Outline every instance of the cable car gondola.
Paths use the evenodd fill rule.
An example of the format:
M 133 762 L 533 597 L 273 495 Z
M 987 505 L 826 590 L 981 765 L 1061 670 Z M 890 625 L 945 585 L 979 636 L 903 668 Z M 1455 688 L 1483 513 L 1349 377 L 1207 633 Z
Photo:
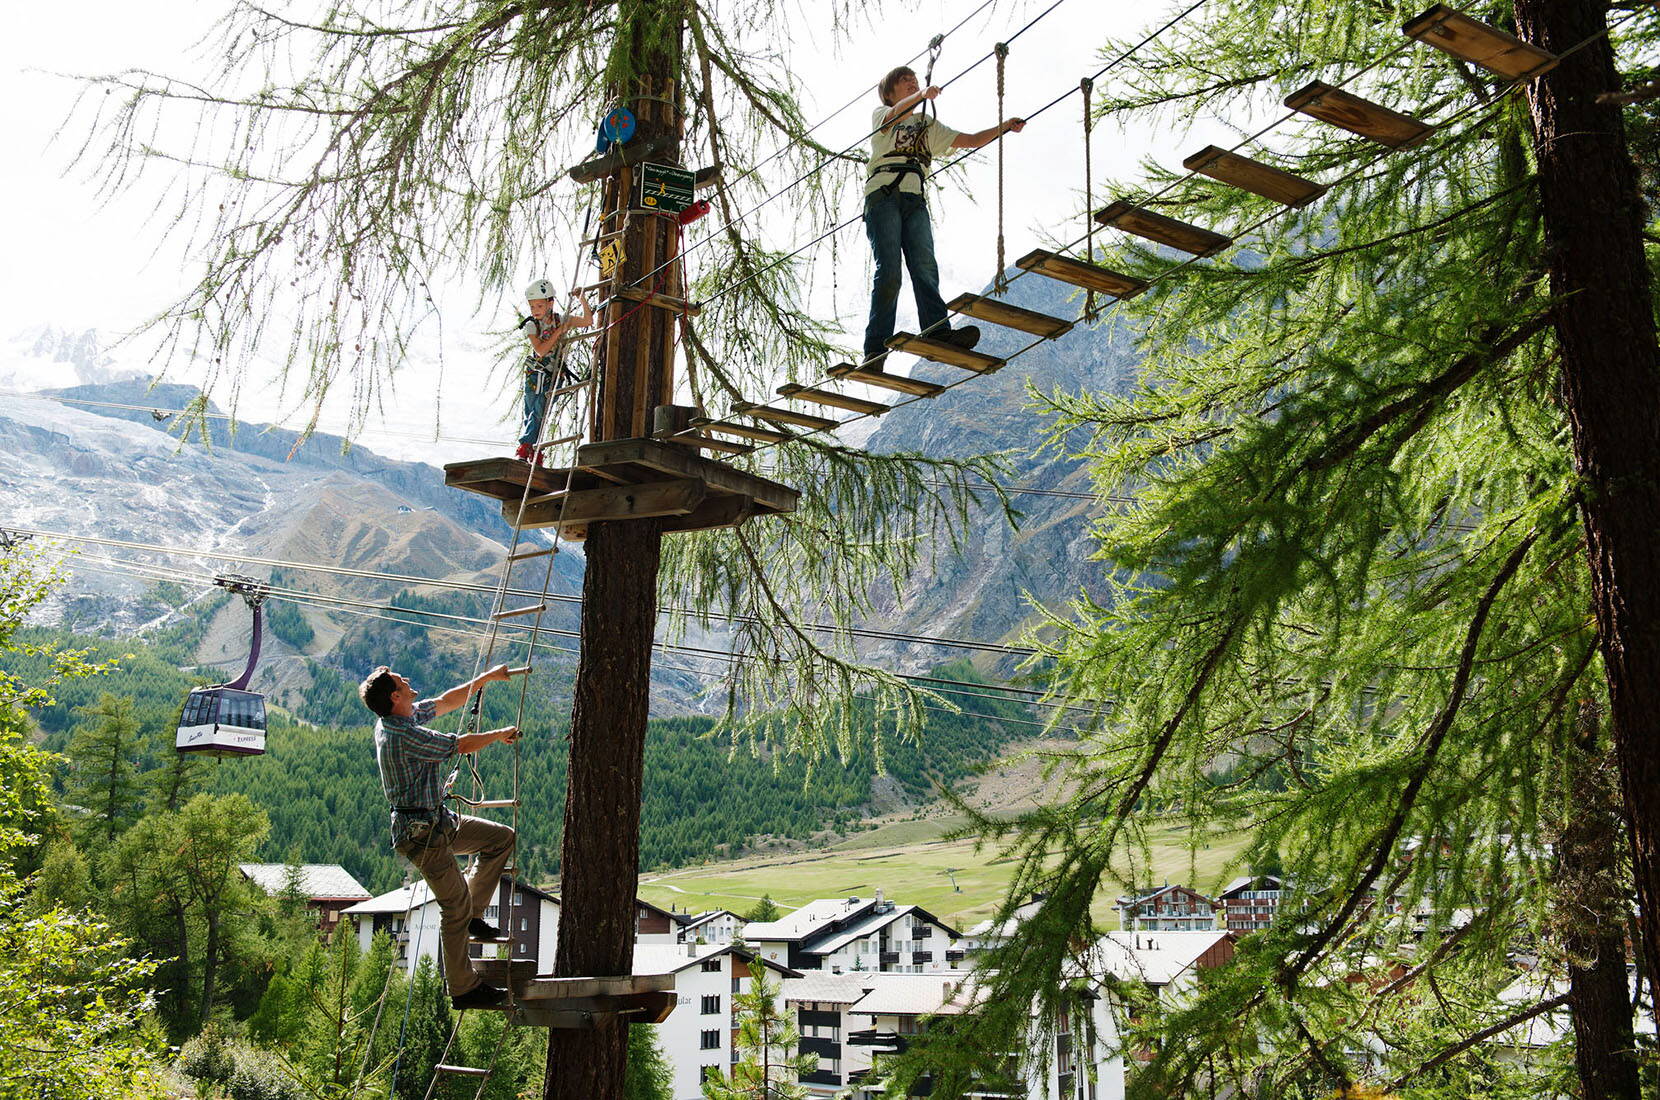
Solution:
M 216 583 L 243 597 L 253 614 L 251 650 L 244 671 L 235 681 L 191 690 L 182 711 L 174 747 L 181 753 L 203 753 L 216 756 L 259 755 L 265 752 L 266 730 L 265 698 L 262 694 L 246 690 L 259 659 L 262 634 L 262 604 L 266 593 L 264 587 L 252 578 L 226 575 L 214 578 Z

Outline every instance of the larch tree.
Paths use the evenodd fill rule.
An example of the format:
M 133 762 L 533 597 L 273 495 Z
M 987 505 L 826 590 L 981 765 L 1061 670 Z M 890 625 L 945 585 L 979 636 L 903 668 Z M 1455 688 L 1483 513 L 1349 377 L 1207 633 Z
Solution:
M 135 818 L 140 808 L 141 785 L 136 764 L 140 734 L 130 698 L 105 692 L 94 705 L 77 709 L 81 721 L 70 740 L 69 753 L 73 766 L 73 778 L 68 790 L 68 798 L 87 813 L 88 838 L 108 847 Z
M 595 361 L 598 407 L 589 414 L 590 440 L 640 435 L 638 416 L 662 404 L 699 405 L 716 415 L 783 382 L 821 376 L 836 355 L 829 328 L 808 313 L 803 263 L 740 217 L 783 178 L 798 241 L 829 227 L 852 186 L 859 160 L 813 142 L 775 32 L 787 9 L 775 0 L 567 3 L 560 0 L 430 0 L 420 4 L 338 3 L 307 19 L 239 5 L 223 21 L 218 74 L 204 83 L 130 72 L 93 83 L 86 102 L 106 184 L 121 188 L 139 170 L 176 168 L 177 230 L 203 260 L 194 286 L 155 325 L 166 355 L 212 362 L 211 385 L 239 392 L 236 365 L 276 349 L 315 415 L 329 393 L 345 389 L 360 427 L 416 342 L 445 314 L 511 295 L 527 275 L 584 268 L 552 245 L 622 223 L 627 254 L 620 277 L 638 292 L 673 287 L 702 306 L 695 321 L 611 302 L 601 319 L 617 329 Z M 629 972 L 647 689 L 660 590 L 704 625 L 720 625 L 737 655 L 723 688 L 735 726 L 756 748 L 789 747 L 816 754 L 870 735 L 851 720 L 847 701 L 860 692 L 914 733 L 927 697 L 899 677 L 862 665 L 847 633 L 804 628 L 808 614 L 842 628 L 871 606 L 879 585 L 897 587 L 936 543 L 960 540 L 969 509 L 1001 467 L 997 461 L 874 455 L 809 437 L 733 460 L 803 492 L 793 515 L 664 540 L 659 520 L 593 523 L 587 534 L 581 661 L 574 690 L 563 849 L 558 977 Z M 616 175 L 587 188 L 570 185 L 564 172 L 593 148 L 593 124 L 615 105 L 633 107 L 661 159 L 717 167 L 716 216 L 687 247 L 671 220 L 631 213 Z M 550 1029 L 546 1096 L 617 1098 L 624 1074 L 627 1030 L 616 1016 L 585 1032 Z M 611 401 L 632 402 L 633 430 Z M 851 7 L 837 3 L 830 14 L 838 26 Z
M 1317 203 L 1292 210 L 1201 176 L 1148 166 L 1159 210 L 1241 238 L 1219 258 L 1182 265 L 1155 248 L 1111 241 L 1103 261 L 1154 282 L 1119 315 L 1140 329 L 1145 360 L 1134 392 L 1041 394 L 1058 445 L 1086 457 L 1112 505 L 1093 532 L 1112 597 L 1057 613 L 1043 654 L 1055 698 L 1095 710 L 1091 733 L 1053 765 L 1063 804 L 979 828 L 1020 859 L 1000 920 L 1035 893 L 1047 896 L 1015 940 L 989 954 L 986 1011 L 955 1040 L 955 1051 L 1010 1049 L 1035 995 L 1052 1036 L 1065 974 L 1102 971 L 1091 907 L 1104 880 L 1138 881 L 1154 829 L 1181 822 L 1196 849 L 1242 829 L 1250 840 L 1240 866 L 1282 866 L 1291 886 L 1274 926 L 1241 940 L 1235 961 L 1210 973 L 1191 999 L 1133 1020 L 1125 1042 L 1149 1057 L 1131 1076 L 1131 1096 L 1218 1094 L 1312 1097 L 1377 1089 L 1406 1096 L 1532 1097 L 1568 1076 L 1577 1096 L 1634 1098 L 1640 1093 L 1622 915 L 1636 894 L 1648 974 L 1660 935 L 1660 880 L 1654 875 L 1656 707 L 1641 701 L 1660 675 L 1654 524 L 1660 400 L 1653 331 L 1652 242 L 1618 108 L 1598 98 L 1621 90 L 1617 60 L 1640 69 L 1657 29 L 1652 15 L 1583 2 L 1480 4 L 1471 12 L 1563 56 L 1559 65 L 1520 86 L 1400 36 L 1417 6 L 1215 1 L 1126 64 L 1100 109 L 1118 123 L 1268 120 L 1289 92 L 1318 79 L 1440 126 L 1417 147 L 1394 151 L 1306 118 L 1246 142 L 1239 152 L 1332 187 Z M 1502 1058 L 1493 1043 L 1519 1042 L 1531 1020 L 1571 1016 L 1573 1061 Z M 948 1042 L 922 1045 L 919 1064 L 954 1056 Z M 1610 844 L 1609 826 L 1624 813 L 1631 843 Z

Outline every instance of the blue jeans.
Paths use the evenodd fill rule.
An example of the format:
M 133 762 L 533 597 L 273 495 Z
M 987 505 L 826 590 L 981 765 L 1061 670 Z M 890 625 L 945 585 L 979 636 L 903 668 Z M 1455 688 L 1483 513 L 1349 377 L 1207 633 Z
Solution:
M 525 369 L 523 373 L 523 402 L 522 429 L 518 441 L 521 445 L 534 446 L 538 440 L 548 401 L 547 390 L 553 384 L 551 375 L 544 371 Z
M 864 221 L 875 259 L 869 318 L 864 340 L 864 352 L 866 360 L 887 353 L 886 342 L 893 334 L 901 283 L 901 256 L 909 272 L 917 308 L 920 332 L 940 324 L 930 335 L 937 339 L 948 329 L 943 324 L 948 313 L 939 292 L 939 275 L 927 206 L 922 195 L 894 191 L 885 194 L 879 191 L 866 198 Z

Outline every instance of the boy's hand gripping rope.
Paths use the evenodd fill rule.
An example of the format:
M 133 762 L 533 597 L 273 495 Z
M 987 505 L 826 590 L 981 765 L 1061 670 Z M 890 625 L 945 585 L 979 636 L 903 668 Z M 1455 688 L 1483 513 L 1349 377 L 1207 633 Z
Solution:
M 998 109 L 997 154 L 997 215 L 996 270 L 993 282 L 994 291 L 999 294 L 1004 293 L 1009 285 L 1006 275 L 1004 220 L 1004 177 L 1005 81 L 1006 61 L 1009 49 L 1007 43 L 1000 42 L 995 45 L 996 65 L 996 89 Z

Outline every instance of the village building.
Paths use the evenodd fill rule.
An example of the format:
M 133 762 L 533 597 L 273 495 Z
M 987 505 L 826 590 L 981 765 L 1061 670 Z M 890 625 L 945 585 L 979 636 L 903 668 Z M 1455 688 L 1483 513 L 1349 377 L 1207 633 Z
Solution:
M 743 939 L 766 959 L 799 971 L 921 973 L 957 969 L 964 961 L 963 934 L 916 905 L 895 905 L 878 890 L 873 898 L 818 899 L 773 922 L 749 922 L 742 931 Z
M 749 992 L 753 982 L 749 967 L 756 954 L 736 944 L 679 944 L 639 943 L 634 952 L 635 975 L 673 975 L 676 1004 L 672 1014 L 655 1026 L 656 1038 L 673 1071 L 672 1095 L 677 1100 L 702 1100 L 702 1081 L 715 1069 L 728 1076 L 739 1055 L 734 1043 L 738 1026 L 735 997 Z M 799 976 L 793 970 L 762 960 L 775 979 L 786 980 Z
M 1230 932 L 1245 934 L 1266 928 L 1273 921 L 1286 888 L 1284 880 L 1271 874 L 1234 878 L 1219 894 L 1217 901 L 1221 908 L 1223 927 Z
M 1119 914 L 1122 930 L 1149 931 L 1203 931 L 1215 928 L 1217 903 L 1192 888 L 1180 884 L 1164 886 L 1139 895 L 1127 895 L 1119 897 L 1114 907 Z
M 370 899 L 371 893 L 339 864 L 305 864 L 243 863 L 238 865 L 244 877 L 269 895 L 276 896 L 293 886 L 304 897 L 307 907 L 317 913 L 320 931 L 326 936 L 330 935 L 339 922 L 344 911 L 356 904 Z
M 694 914 L 671 911 L 677 926 L 676 933 L 677 942 L 688 943 L 699 942 L 717 944 L 730 943 L 740 938 L 746 923 L 746 918 L 729 910 L 721 909 Z

